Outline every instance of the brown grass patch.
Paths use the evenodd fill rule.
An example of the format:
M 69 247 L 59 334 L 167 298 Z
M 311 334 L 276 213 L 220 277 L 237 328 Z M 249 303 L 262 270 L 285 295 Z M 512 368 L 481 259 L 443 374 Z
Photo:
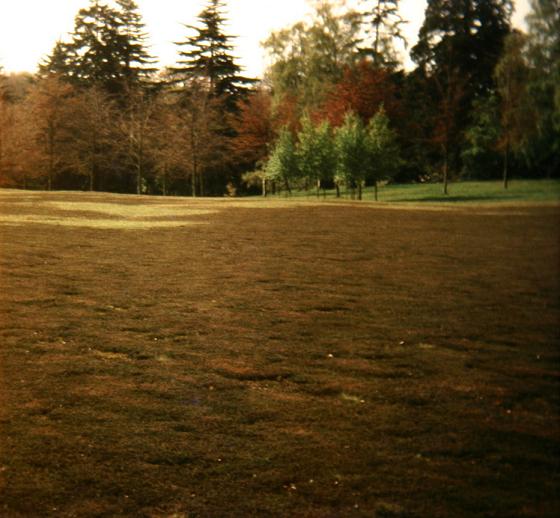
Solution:
M 559 212 L 557 206 L 412 210 L 333 203 L 163 199 L 82 193 L 0 193 L 0 214 L 20 222 L 0 225 L 0 516 L 7 516 L 355 516 L 556 516 L 560 510 L 559 471 L 560 274 Z M 88 219 L 122 223 L 111 229 L 85 225 Z M 71 222 L 72 226 L 42 223 L 47 219 Z

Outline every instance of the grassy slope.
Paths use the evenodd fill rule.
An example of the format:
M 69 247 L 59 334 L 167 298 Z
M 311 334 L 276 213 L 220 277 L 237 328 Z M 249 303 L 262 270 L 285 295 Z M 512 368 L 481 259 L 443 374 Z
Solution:
M 438 211 L 366 209 L 360 204 L 329 205 L 255 204 L 76 194 L 13 193 L 0 199 L 0 214 L 11 218 L 0 225 L 0 506 L 0 516 L 351 516 L 556 516 L 560 509 L 559 450 L 559 276 L 558 209 L 525 207 Z
M 482 182 L 466 182 L 450 183 L 448 196 L 443 195 L 441 184 L 391 184 L 379 187 L 379 202 L 425 202 L 448 203 L 527 202 L 560 201 L 560 180 L 513 180 L 506 191 L 501 182 L 492 181 Z M 374 200 L 373 188 L 369 187 L 364 190 L 364 200 Z M 314 191 L 294 191 L 294 196 L 298 197 L 303 196 L 314 197 Z M 327 191 L 326 195 L 329 199 L 335 197 L 335 191 Z M 343 192 L 344 198 L 349 197 L 350 193 Z

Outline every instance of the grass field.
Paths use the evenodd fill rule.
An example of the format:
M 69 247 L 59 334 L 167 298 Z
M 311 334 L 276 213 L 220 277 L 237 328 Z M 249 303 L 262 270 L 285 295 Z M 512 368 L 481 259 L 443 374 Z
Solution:
M 559 208 L 558 204 L 411 205 L 401 209 L 371 204 L 234 200 L 198 200 L 77 193 L 37 193 L 0 190 L 0 517 L 58 516 L 230 517 L 239 516 L 364 517 L 557 516 L 560 511 L 560 343 Z
M 402 203 L 413 202 L 446 204 L 467 203 L 472 204 L 492 202 L 496 203 L 511 202 L 560 202 L 560 180 L 512 180 L 507 190 L 503 188 L 503 183 L 498 181 L 476 181 L 454 182 L 450 183 L 448 195 L 443 195 L 441 183 L 408 184 L 387 184 L 379 187 L 378 197 L 380 202 Z M 303 191 L 293 190 L 292 197 L 312 197 L 317 195 L 315 190 Z M 367 187 L 364 191 L 363 200 L 374 200 L 374 192 L 373 187 Z M 336 194 L 334 190 L 328 190 L 319 196 L 334 199 Z M 342 199 L 351 197 L 352 193 L 342 189 Z M 285 197 L 285 193 L 281 193 L 276 197 Z

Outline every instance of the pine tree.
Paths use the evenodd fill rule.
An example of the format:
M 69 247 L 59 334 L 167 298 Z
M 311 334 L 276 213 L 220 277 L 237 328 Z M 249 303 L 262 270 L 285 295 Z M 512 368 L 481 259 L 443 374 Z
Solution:
M 123 88 L 120 52 L 117 51 L 120 40 L 118 29 L 117 11 L 96 0 L 91 0 L 90 5 L 86 8 L 80 10 L 75 20 L 75 26 L 69 49 L 71 53 L 72 67 L 75 72 L 76 81 L 83 86 L 98 85 L 111 94 L 123 93 Z
M 90 0 L 88 7 L 81 9 L 77 14 L 71 43 L 57 42 L 51 54 L 40 65 L 40 75 L 56 74 L 81 87 L 99 86 L 109 94 L 122 96 L 133 87 L 138 85 L 156 70 L 148 65 L 153 64 L 153 58 L 148 54 L 145 43 L 146 37 L 137 5 L 131 0 L 117 0 L 117 8 L 113 8 L 97 0 Z
M 215 96 L 224 99 L 229 109 L 234 109 L 237 101 L 248 91 L 248 87 L 253 81 L 241 75 L 241 67 L 235 63 L 235 58 L 231 53 L 234 47 L 229 43 L 232 37 L 227 35 L 223 31 L 223 26 L 226 22 L 223 12 L 225 5 L 222 0 L 210 0 L 205 8 L 198 16 L 199 26 L 185 26 L 195 33 L 182 42 L 175 43 L 184 50 L 179 51 L 180 59 L 177 66 L 170 70 L 173 81 L 177 84 L 187 85 L 192 79 L 203 79 L 207 81 L 210 92 Z
M 118 30 L 120 37 L 120 56 L 121 54 L 123 72 L 128 88 L 130 88 L 142 82 L 157 70 L 152 66 L 155 60 L 148 52 L 146 43 L 148 38 L 142 18 L 137 5 L 133 0 L 117 0 L 117 4 L 120 9 L 117 12 L 117 20 Z
M 51 54 L 43 59 L 39 64 L 39 71 L 38 75 L 43 78 L 53 75 L 62 78 L 72 83 L 74 57 L 70 46 L 62 41 L 58 40 L 52 50 Z

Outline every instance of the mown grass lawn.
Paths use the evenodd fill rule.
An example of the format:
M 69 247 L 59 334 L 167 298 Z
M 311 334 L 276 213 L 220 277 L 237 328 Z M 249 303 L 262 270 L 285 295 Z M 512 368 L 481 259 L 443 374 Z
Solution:
M 509 184 L 508 189 L 504 189 L 502 181 L 477 181 L 451 182 L 448 187 L 448 195 L 443 195 L 442 184 L 438 183 L 406 184 L 394 184 L 380 185 L 378 193 L 379 202 L 397 202 L 402 203 L 413 202 L 447 204 L 466 203 L 471 204 L 512 202 L 516 203 L 525 202 L 560 202 L 560 180 L 517 180 L 513 179 Z M 302 190 L 292 190 L 292 197 L 298 198 L 303 197 L 312 198 L 316 195 L 316 191 L 312 189 L 308 191 Z M 374 187 L 366 187 L 362 196 L 364 201 L 374 201 Z M 328 190 L 320 193 L 320 198 L 335 199 L 335 190 Z M 342 199 L 352 198 L 352 191 L 341 188 Z M 275 197 L 286 197 L 286 193 L 281 193 Z
M 336 204 L 250 200 L 190 200 L 78 193 L 31 193 L 0 190 L 0 516 L 143 516 L 147 517 L 266 516 L 557 516 L 560 509 L 559 459 L 560 301 L 559 205 L 412 205 L 404 210 L 357 203 Z

